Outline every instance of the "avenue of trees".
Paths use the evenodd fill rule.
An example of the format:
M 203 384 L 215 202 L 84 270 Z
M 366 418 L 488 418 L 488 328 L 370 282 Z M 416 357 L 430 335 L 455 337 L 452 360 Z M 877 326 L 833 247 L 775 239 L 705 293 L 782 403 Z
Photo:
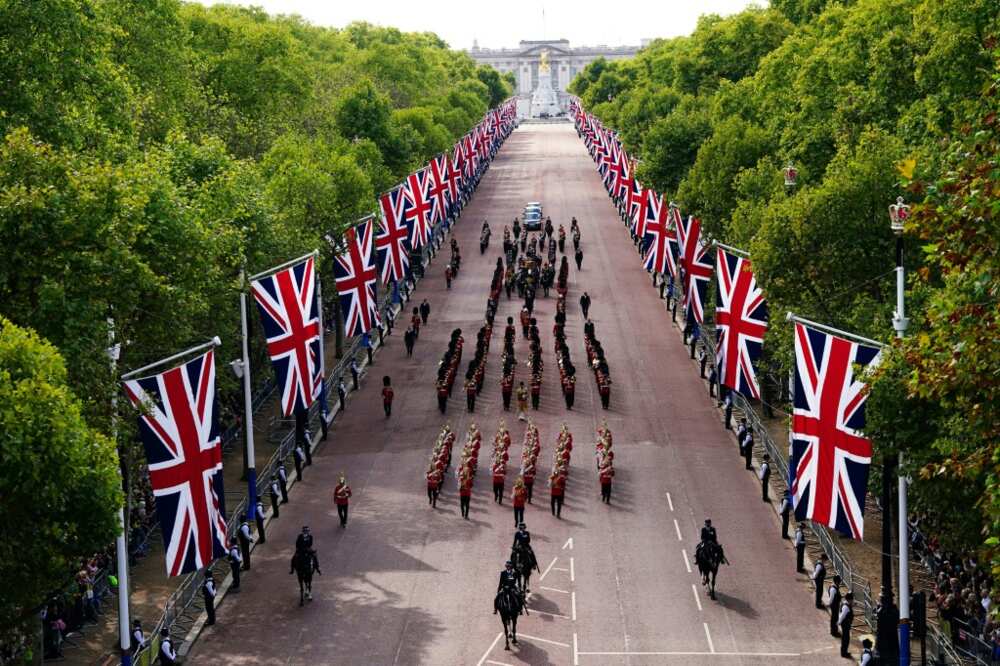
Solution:
M 910 491 L 911 510 L 925 513 L 946 547 L 985 547 L 996 573 L 1000 570 L 1000 330 L 1000 216 L 998 61 L 996 3 L 988 0 L 773 0 L 769 9 L 752 8 L 731 17 L 704 16 L 691 36 L 655 42 L 630 61 L 592 63 L 570 85 L 586 108 L 619 133 L 629 152 L 640 159 L 638 178 L 700 218 L 709 235 L 749 251 L 773 313 L 765 345 L 765 401 L 777 406 L 787 399 L 787 379 L 792 360 L 790 325 L 782 317 L 788 311 L 890 343 L 895 302 L 895 242 L 886 208 L 901 195 L 914 207 L 905 235 L 910 325 L 906 341 L 893 343 L 874 384 L 867 415 L 876 450 L 872 484 L 878 484 L 881 458 L 901 450 L 914 482 Z M 783 169 L 791 161 L 799 172 L 795 187 L 784 186 Z
M 114 514 L 121 501 L 109 403 L 116 388 L 106 355 L 111 317 L 122 348 L 121 367 L 137 367 L 219 334 L 223 341 L 219 363 L 238 357 L 240 270 L 256 272 L 320 247 L 325 275 L 329 276 L 329 246 L 321 240 L 375 209 L 375 196 L 452 144 L 511 92 L 510 80 L 454 51 L 433 34 L 411 34 L 361 23 L 338 30 L 315 27 L 296 17 L 271 17 L 256 9 L 182 3 L 175 0 L 0 0 L 0 343 L 0 524 L 5 526 L 0 576 L 6 583 L 0 610 L 0 626 L 7 626 L 42 601 L 47 590 L 65 583 L 80 559 L 111 542 L 117 530 Z M 239 399 L 234 377 L 219 371 L 220 393 Z M 132 446 L 120 447 L 128 468 L 141 459 Z M 258 379 L 271 372 L 258 364 Z

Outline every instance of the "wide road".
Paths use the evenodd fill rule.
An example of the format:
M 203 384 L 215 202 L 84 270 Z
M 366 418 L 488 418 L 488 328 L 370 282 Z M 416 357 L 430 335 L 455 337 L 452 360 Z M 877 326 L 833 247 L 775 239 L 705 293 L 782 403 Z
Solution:
M 438 258 L 415 293 L 415 303 L 427 297 L 433 311 L 412 358 L 406 358 L 398 327 L 305 475 L 254 557 L 240 594 L 227 596 L 218 612 L 218 624 L 202 633 L 189 658 L 194 664 L 584 664 L 843 664 L 802 576 L 794 575 L 794 550 L 779 538 L 774 505 L 762 502 L 757 477 L 746 470 L 649 280 L 582 144 L 569 124 L 522 125 L 505 144 L 454 232 L 463 252 L 463 267 L 451 290 L 445 289 L 443 256 Z M 507 493 L 517 473 L 524 425 L 502 410 L 499 381 L 503 323 L 521 304 L 502 295 L 482 393 L 473 414 L 467 414 L 459 385 L 444 417 L 437 411 L 434 374 L 452 328 L 461 327 L 467 340 L 463 376 L 484 311 L 490 279 L 506 224 L 531 200 L 540 200 L 557 225 L 578 218 L 585 255 L 582 272 L 571 267 L 566 328 L 572 357 L 579 370 L 576 407 L 567 412 L 560 393 L 552 337 L 555 296 L 536 301 L 545 367 L 541 409 L 532 415 L 541 430 L 542 446 L 534 503 L 525 516 L 544 577 L 533 577 L 529 616 L 519 622 L 520 645 L 506 653 L 492 605 L 498 574 L 509 552 L 514 524 L 508 498 L 501 507 L 493 503 L 487 466 L 493 433 L 504 416 L 513 436 Z M 445 422 L 457 430 L 456 457 L 472 420 L 483 429 L 483 450 L 469 521 L 460 519 L 455 478 L 450 474 L 436 511 L 428 506 L 423 475 L 436 436 Z M 690 567 L 703 518 L 712 518 L 732 564 L 719 572 L 718 601 L 709 600 Z M 591 316 L 606 351 L 613 381 L 611 410 L 602 410 L 591 372 L 587 371 L 578 298 L 585 289 L 593 298 Z M 324 575 L 315 579 L 315 600 L 300 609 L 297 586 L 287 571 L 295 537 L 303 523 L 312 526 Z M 545 481 L 559 424 L 567 422 L 575 440 L 566 504 L 561 521 L 550 515 Z M 593 454 L 594 430 L 604 417 L 614 433 L 617 473 L 612 504 L 601 504 Z M 348 528 L 340 529 L 330 494 L 339 472 L 346 472 L 354 491 Z M 381 375 L 391 374 L 397 395 L 391 419 L 384 419 L 380 399 Z M 485 257 L 477 252 L 481 220 L 489 219 L 494 239 Z M 518 330 L 517 351 L 523 363 L 529 350 Z

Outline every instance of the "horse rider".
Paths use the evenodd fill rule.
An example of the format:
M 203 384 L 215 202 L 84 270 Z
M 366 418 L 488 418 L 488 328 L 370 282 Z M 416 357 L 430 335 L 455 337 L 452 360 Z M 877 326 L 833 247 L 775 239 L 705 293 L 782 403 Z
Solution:
M 706 518 L 703 526 L 701 529 L 701 541 L 705 542 L 709 541 L 718 543 L 716 530 L 712 525 L 711 520 Z
M 300 534 L 296 537 L 295 550 L 298 551 L 308 550 L 312 548 L 313 544 L 313 537 L 311 534 L 309 526 L 304 525 Z
M 515 593 L 519 593 L 517 585 L 517 580 L 513 568 L 513 563 L 509 559 L 505 564 L 505 569 L 500 572 L 496 599 L 495 597 L 494 614 L 498 612 L 500 594 L 505 590 L 511 590 Z
M 527 531 L 525 522 L 521 522 L 518 526 L 518 530 L 515 532 L 513 541 L 512 548 L 517 548 L 520 544 L 529 550 L 531 550 L 531 540 L 530 533 Z

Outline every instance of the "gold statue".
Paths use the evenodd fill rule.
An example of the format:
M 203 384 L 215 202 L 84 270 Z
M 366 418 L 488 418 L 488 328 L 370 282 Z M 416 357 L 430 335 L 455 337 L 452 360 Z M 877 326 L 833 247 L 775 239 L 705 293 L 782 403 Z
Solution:
M 540 60 L 538 70 L 539 74 L 547 74 L 550 72 L 549 57 L 549 50 L 542 50 L 540 54 Z

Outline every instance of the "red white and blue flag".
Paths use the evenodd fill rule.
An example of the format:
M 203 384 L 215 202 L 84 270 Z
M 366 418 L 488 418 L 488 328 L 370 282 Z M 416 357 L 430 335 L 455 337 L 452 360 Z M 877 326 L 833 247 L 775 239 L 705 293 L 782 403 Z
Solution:
M 632 220 L 632 230 L 638 238 L 642 238 L 645 234 L 646 225 L 649 220 L 650 212 L 656 204 L 655 200 L 659 198 L 656 192 L 643 186 L 638 196 L 633 202 L 634 212 L 634 216 Z
M 345 332 L 347 336 L 361 335 L 371 330 L 380 320 L 376 295 L 377 272 L 374 263 L 373 231 L 374 227 L 374 219 L 370 217 L 344 232 L 345 252 L 335 257 L 334 272 L 345 324 Z
M 321 328 L 316 296 L 315 255 L 310 255 L 299 263 L 265 277 L 251 281 L 251 289 L 260 313 L 269 355 L 280 387 L 282 412 L 286 416 L 307 410 L 320 395 L 323 375 L 323 360 L 320 353 Z
M 448 194 L 447 173 L 447 156 L 443 153 L 430 160 L 427 169 L 429 176 L 429 185 L 428 196 L 432 204 L 431 219 L 435 225 L 447 219 L 449 207 L 447 195 Z
M 404 219 L 411 228 L 411 234 L 410 243 L 413 248 L 420 248 L 429 243 L 431 235 L 433 205 L 428 196 L 428 180 L 427 169 L 423 168 L 407 177 L 403 184 L 404 200 Z
M 167 576 L 176 576 L 203 569 L 227 553 L 227 529 L 225 516 L 221 445 L 217 424 L 214 352 L 209 351 L 195 359 L 157 375 L 125 381 L 124 390 L 130 401 L 140 410 L 139 431 L 146 452 L 149 475 L 165 545 Z
M 457 143 L 454 148 L 452 157 L 448 160 L 446 178 L 448 186 L 449 194 L 452 204 L 458 203 L 463 177 L 463 160 L 461 144 Z
M 682 304 L 687 319 L 693 318 L 700 325 L 704 322 L 704 302 L 708 283 L 712 273 L 712 265 L 708 257 L 708 250 L 702 242 L 700 221 L 690 215 L 686 221 L 681 221 L 677 228 L 679 243 L 679 262 L 683 272 L 683 293 Z
M 762 353 L 763 338 L 768 326 L 768 312 L 765 297 L 755 279 L 750 260 L 721 248 L 717 248 L 717 304 L 715 318 L 717 339 L 716 350 L 716 365 L 719 370 L 720 383 L 748 397 L 760 399 L 760 390 L 755 365 Z
M 393 280 L 400 281 L 404 280 L 409 270 L 409 256 L 410 248 L 409 239 L 411 231 L 403 216 L 403 196 L 402 187 L 398 186 L 394 190 L 380 195 L 379 202 L 381 211 L 379 232 L 375 240 L 379 266 L 381 266 L 381 282 L 386 284 Z
M 656 272 L 664 274 L 668 271 L 673 275 L 676 269 L 671 241 L 676 241 L 676 231 L 671 228 L 671 213 L 677 210 L 674 206 L 670 205 L 663 196 L 654 196 L 650 206 L 645 230 L 644 241 L 647 249 L 644 258 L 644 266 L 648 272 Z
M 858 378 L 856 366 L 864 373 L 879 362 L 881 350 L 795 323 L 794 409 L 791 428 L 792 450 L 789 465 L 792 495 L 797 520 L 809 520 L 826 525 L 849 537 L 859 540 L 863 538 L 865 496 L 872 452 L 871 442 L 863 434 L 868 386 Z

